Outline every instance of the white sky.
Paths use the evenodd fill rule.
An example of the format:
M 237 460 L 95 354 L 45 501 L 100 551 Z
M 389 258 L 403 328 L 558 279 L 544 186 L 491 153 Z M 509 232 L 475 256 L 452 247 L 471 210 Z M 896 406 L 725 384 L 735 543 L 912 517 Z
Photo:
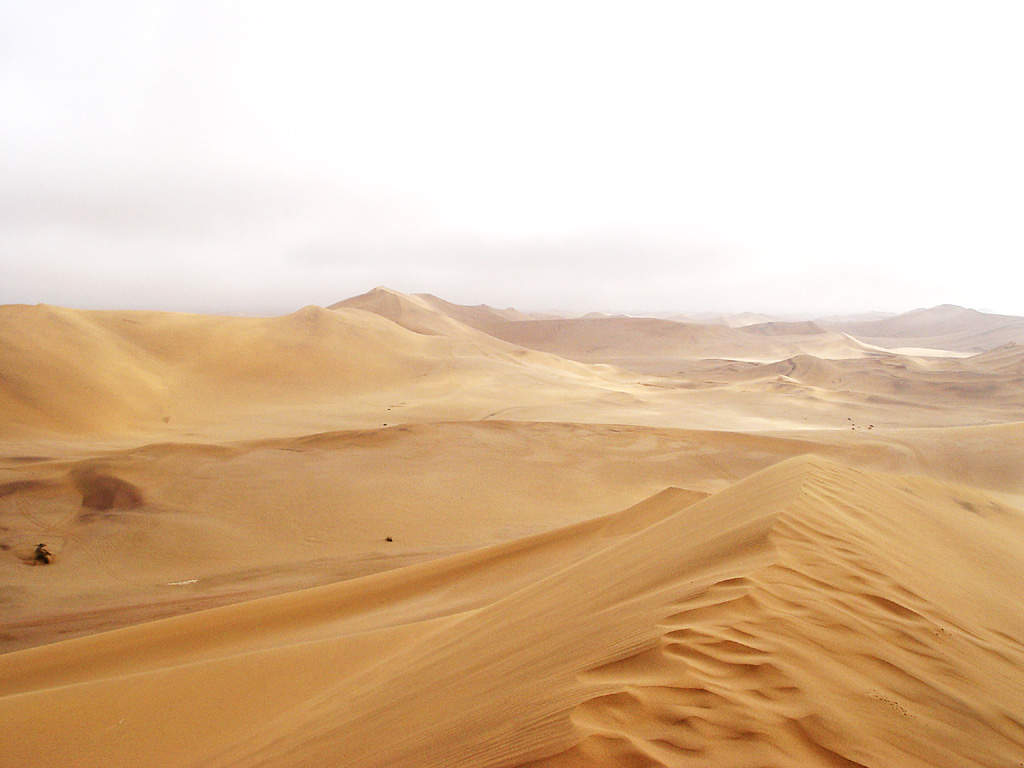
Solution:
M 1024 315 L 1024 4 L 1016 2 L 507 2 L 22 2 L 0 0 L 0 302 L 44 302 L 71 306 L 236 311 L 288 311 L 307 303 L 326 304 L 381 284 L 464 302 L 565 309 L 820 312 L 902 309 L 948 302 Z

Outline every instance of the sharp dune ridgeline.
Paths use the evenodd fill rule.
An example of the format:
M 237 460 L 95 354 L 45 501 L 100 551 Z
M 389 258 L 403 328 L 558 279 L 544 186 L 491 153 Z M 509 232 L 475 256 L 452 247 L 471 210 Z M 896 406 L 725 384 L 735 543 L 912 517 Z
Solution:
M 334 304 L 270 318 L 0 306 L 0 765 L 658 767 L 1010 767 L 1024 760 L 1024 319 L 946 305 L 897 315 L 846 318 L 553 316 L 378 289 Z

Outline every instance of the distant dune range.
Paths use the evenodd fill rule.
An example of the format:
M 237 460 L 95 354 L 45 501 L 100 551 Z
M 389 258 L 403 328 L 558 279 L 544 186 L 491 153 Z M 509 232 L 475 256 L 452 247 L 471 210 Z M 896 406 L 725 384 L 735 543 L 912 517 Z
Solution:
M 824 356 L 842 357 L 862 355 L 863 350 L 855 341 L 840 333 L 828 333 L 813 323 L 767 323 L 746 328 L 733 328 L 726 325 L 685 323 L 662 319 L 615 316 L 534 319 L 497 312 L 487 307 L 470 307 L 454 305 L 429 295 L 405 296 L 380 288 L 337 304 L 333 308 L 358 308 L 376 313 L 414 331 L 434 333 L 449 332 L 451 319 L 516 345 L 586 362 L 609 363 L 637 370 L 661 373 L 665 360 L 712 357 L 775 360 L 798 351 L 816 351 Z
M 943 426 L 1010 421 L 1024 413 L 1015 347 L 1003 346 L 999 372 L 991 367 L 995 352 L 979 359 L 982 367 L 935 357 L 896 354 L 808 323 L 756 325 L 750 330 L 640 318 L 497 320 L 514 311 L 450 305 L 439 300 L 378 289 L 328 310 L 311 306 L 280 318 L 242 318 L 147 312 L 89 312 L 45 306 L 0 306 L 0 435 L 25 439 L 57 433 L 99 436 L 115 441 L 248 439 L 342 428 L 368 428 L 398 422 L 492 418 L 641 424 L 653 426 L 741 429 L 841 425 L 848 415 L 881 426 Z M 441 311 L 447 310 L 516 340 L 498 339 Z M 847 375 L 827 377 L 819 372 L 839 369 Z M 714 358 L 731 358 L 733 362 L 709 363 Z
M 828 318 L 815 321 L 768 320 L 766 316 L 732 316 L 717 324 L 645 317 L 601 316 L 533 318 L 511 310 L 495 310 L 484 305 L 473 307 L 452 304 L 427 294 L 407 296 L 381 288 L 336 304 L 333 308 L 358 308 L 373 312 L 417 332 L 448 333 L 452 328 L 440 315 L 514 344 L 585 362 L 615 364 L 634 370 L 662 375 L 672 373 L 679 360 L 697 360 L 716 357 L 768 363 L 802 353 L 830 359 L 853 359 L 892 349 L 918 351 L 920 356 L 949 356 L 949 352 L 976 353 L 1011 344 L 1024 345 L 1024 317 L 987 314 L 950 305 L 914 311 L 881 319 L 865 321 Z M 741 325 L 729 323 L 758 320 Z
M 326 309 L 312 306 L 278 319 L 76 310 L 41 305 L 0 308 L 0 765 L 705 767 L 710 766 L 1017 766 L 1024 757 L 1024 471 L 1024 319 L 946 306 L 883 317 L 813 319 L 739 314 L 711 322 L 601 315 L 571 318 L 467 305 L 379 288 Z M 51 566 L 31 564 L 40 541 L 56 556 Z
M 507 397 L 495 394 L 497 380 L 528 392 L 523 402 L 550 400 L 551 395 L 604 390 L 600 371 L 559 358 L 510 345 L 451 321 L 447 334 L 425 335 L 365 311 L 309 307 L 279 318 L 246 318 L 146 312 L 89 312 L 45 306 L 0 306 L 0 403 L 3 407 L 0 434 L 31 434 L 43 430 L 115 435 L 130 432 L 188 434 L 187 426 L 224 428 L 252 435 L 266 434 L 279 410 L 287 410 L 285 430 L 293 428 L 302 405 L 313 405 L 312 427 L 336 417 L 361 426 L 380 425 L 376 418 L 368 422 L 366 413 L 383 414 L 385 409 L 367 405 L 359 398 L 368 397 L 376 403 L 394 402 L 411 393 L 435 403 L 434 416 L 450 407 L 452 416 L 482 416 L 490 404 L 507 402 Z M 337 416 L 328 409 L 332 402 L 338 405 Z M 434 315 L 444 325 L 447 317 Z

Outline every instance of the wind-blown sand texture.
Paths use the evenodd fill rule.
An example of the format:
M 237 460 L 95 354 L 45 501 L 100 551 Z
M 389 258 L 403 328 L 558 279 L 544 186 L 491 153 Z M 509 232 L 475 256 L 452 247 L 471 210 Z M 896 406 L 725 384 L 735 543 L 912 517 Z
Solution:
M 827 321 L 763 322 L 745 328 L 631 318 L 543 318 L 377 289 L 327 310 L 311 307 L 282 318 L 235 318 L 136 312 L 85 312 L 52 307 L 0 307 L 0 657 L 0 765 L 545 766 L 1019 766 L 1024 751 L 1024 347 L 1002 339 L 1017 320 L 937 309 L 861 323 L 883 330 L 866 340 Z M 1000 337 L 983 351 L 956 346 L 899 352 L 921 340 L 977 338 Z M 39 541 L 56 556 L 49 567 L 30 564 Z

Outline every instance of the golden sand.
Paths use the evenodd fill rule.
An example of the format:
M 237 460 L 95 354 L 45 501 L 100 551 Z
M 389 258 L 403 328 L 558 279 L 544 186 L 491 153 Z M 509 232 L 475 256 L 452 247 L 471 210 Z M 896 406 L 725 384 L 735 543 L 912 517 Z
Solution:
M 0 765 L 307 766 L 1017 766 L 1024 758 L 1024 409 L 1024 350 L 1008 327 L 948 310 L 861 329 L 769 322 L 743 328 L 636 318 L 542 318 L 379 289 L 326 310 L 312 306 L 278 319 L 140 312 L 87 312 L 45 306 L 0 308 Z M 31 564 L 40 541 L 55 555 L 49 566 Z

